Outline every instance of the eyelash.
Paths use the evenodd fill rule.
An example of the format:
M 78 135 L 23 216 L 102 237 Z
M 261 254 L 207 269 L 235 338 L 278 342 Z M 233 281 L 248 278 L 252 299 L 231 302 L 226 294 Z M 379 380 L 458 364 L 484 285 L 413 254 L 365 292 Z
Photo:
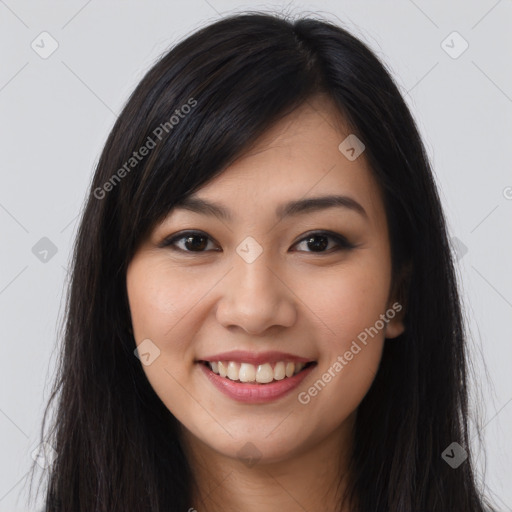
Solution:
M 324 236 L 333 240 L 337 243 L 337 247 L 335 250 L 319 251 L 298 251 L 301 252 L 308 252 L 312 254 L 329 254 L 343 250 L 349 250 L 355 248 L 356 246 L 350 243 L 346 238 L 339 234 L 327 231 L 317 231 L 308 233 L 301 239 L 294 244 L 295 245 L 317 236 Z M 190 254 L 209 252 L 205 250 L 197 251 L 192 251 L 179 248 L 175 244 L 180 240 L 196 236 L 199 237 L 205 237 L 211 241 L 213 240 L 205 233 L 198 231 L 185 231 L 166 238 L 159 245 L 160 248 L 169 248 L 172 250 Z

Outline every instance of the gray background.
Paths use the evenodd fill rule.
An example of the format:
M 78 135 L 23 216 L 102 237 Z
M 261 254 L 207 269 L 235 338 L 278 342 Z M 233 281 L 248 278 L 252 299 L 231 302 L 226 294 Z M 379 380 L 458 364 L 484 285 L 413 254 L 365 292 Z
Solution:
M 484 451 L 477 451 L 478 472 L 501 510 L 512 510 L 512 414 L 511 344 L 512 285 L 511 258 L 512 177 L 509 146 L 512 133 L 512 1 L 433 2 L 405 0 L 393 1 L 240 2 L 235 0 L 139 1 L 32 2 L 17 0 L 0 0 L 0 137 L 1 153 L 0 220 L 2 247 L 0 254 L 0 305 L 2 333 L 0 367 L 0 511 L 26 511 L 27 474 L 32 452 L 37 448 L 43 407 L 47 400 L 58 348 L 56 341 L 62 316 L 70 253 L 80 211 L 104 141 L 130 92 L 161 53 L 187 34 L 225 14 L 246 9 L 274 10 L 299 15 L 313 11 L 339 22 L 364 41 L 383 59 L 396 79 L 419 126 L 434 168 L 458 260 L 467 320 L 471 331 L 470 348 L 479 389 L 472 388 L 472 412 L 480 412 L 484 431 Z M 49 50 L 50 42 L 44 31 L 59 43 L 56 51 L 45 60 L 30 45 Z M 40 241 L 45 236 L 58 251 L 53 255 L 48 240 Z M 457 30 L 463 40 L 449 34 Z M 469 46 L 461 55 L 465 39 Z

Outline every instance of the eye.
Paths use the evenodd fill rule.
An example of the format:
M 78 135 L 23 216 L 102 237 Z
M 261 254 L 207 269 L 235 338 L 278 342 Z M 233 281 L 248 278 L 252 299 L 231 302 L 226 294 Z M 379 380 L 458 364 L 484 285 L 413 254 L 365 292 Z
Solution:
M 332 252 L 344 249 L 351 249 L 356 246 L 351 244 L 346 238 L 339 234 L 327 231 L 311 232 L 293 246 L 303 243 L 311 250 L 298 252 L 316 252 L 314 253 Z M 208 252 L 205 250 L 212 239 L 203 232 L 189 231 L 174 235 L 163 240 L 159 245 L 160 248 L 168 247 L 172 249 L 187 253 L 200 252 Z M 331 247 L 329 251 L 324 251 L 329 245 L 329 239 L 335 242 L 334 247 Z M 214 250 L 219 253 L 219 248 Z
M 202 232 L 189 231 L 187 232 L 183 232 L 177 235 L 164 239 L 159 245 L 159 247 L 169 247 L 174 250 L 178 250 L 184 252 L 204 252 L 204 248 L 208 245 L 208 241 L 212 241 L 210 237 Z M 181 247 L 176 244 L 182 241 L 184 241 Z
M 343 236 L 336 233 L 325 231 L 311 232 L 304 238 L 301 239 L 296 245 L 301 243 L 306 245 L 312 251 L 305 251 L 308 252 L 329 252 L 329 253 L 344 249 L 351 249 L 356 246 L 352 244 Z M 323 250 L 329 246 L 329 239 L 335 242 L 334 249 L 332 246 L 330 251 Z

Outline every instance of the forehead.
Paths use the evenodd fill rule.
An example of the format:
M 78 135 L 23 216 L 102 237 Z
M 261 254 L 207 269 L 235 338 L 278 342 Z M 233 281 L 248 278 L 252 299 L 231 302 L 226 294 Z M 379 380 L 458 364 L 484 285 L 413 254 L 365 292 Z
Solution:
M 314 98 L 275 124 L 258 139 L 254 141 L 253 145 L 219 175 L 198 190 L 193 197 L 224 205 L 237 219 L 246 218 L 254 222 L 260 217 L 277 213 L 280 206 L 287 202 L 328 195 L 342 195 L 362 205 L 372 223 L 378 224 L 383 216 L 384 208 L 379 189 L 363 152 L 356 159 L 350 159 L 338 147 L 352 134 L 348 126 L 334 109 L 334 104 L 323 98 Z M 180 212 L 181 208 L 177 207 L 176 211 Z

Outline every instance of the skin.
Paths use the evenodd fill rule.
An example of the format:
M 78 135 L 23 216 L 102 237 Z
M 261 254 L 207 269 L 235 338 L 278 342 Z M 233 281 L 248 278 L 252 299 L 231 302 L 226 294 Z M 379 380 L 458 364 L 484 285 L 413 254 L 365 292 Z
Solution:
M 143 369 L 159 398 L 183 425 L 183 441 L 197 482 L 191 507 L 203 511 L 289 511 L 338 510 L 335 486 L 344 477 L 351 448 L 357 407 L 371 386 L 379 365 L 385 338 L 394 338 L 403 332 L 403 310 L 374 335 L 331 381 L 306 404 L 298 402 L 298 393 L 311 387 L 350 347 L 359 334 L 373 325 L 396 301 L 391 295 L 391 253 L 383 199 L 363 154 L 351 162 L 337 148 L 350 132 L 327 99 L 319 95 L 276 124 L 233 164 L 194 195 L 228 207 L 233 216 L 232 222 L 182 209 L 175 209 L 144 239 L 127 270 L 127 286 L 134 336 L 137 344 L 148 338 L 160 349 L 160 355 Z M 210 355 L 237 349 L 257 352 L 279 350 L 317 361 L 317 366 L 299 387 L 283 398 L 264 404 L 241 404 L 229 398 L 212 386 L 195 361 Z M 275 207 L 287 201 L 334 194 L 350 196 L 364 208 L 366 217 L 349 208 L 335 207 L 277 220 Z M 158 245 L 163 239 L 187 229 L 200 231 L 210 238 L 198 251 L 183 239 L 174 244 L 188 253 Z M 341 234 L 357 247 L 335 251 L 337 240 L 325 239 L 330 245 L 322 251 L 307 243 L 309 232 L 326 230 Z M 247 263 L 235 250 L 248 235 L 254 238 L 264 251 L 253 263 Z M 257 448 L 258 464 L 248 466 L 237 453 L 248 441 Z

